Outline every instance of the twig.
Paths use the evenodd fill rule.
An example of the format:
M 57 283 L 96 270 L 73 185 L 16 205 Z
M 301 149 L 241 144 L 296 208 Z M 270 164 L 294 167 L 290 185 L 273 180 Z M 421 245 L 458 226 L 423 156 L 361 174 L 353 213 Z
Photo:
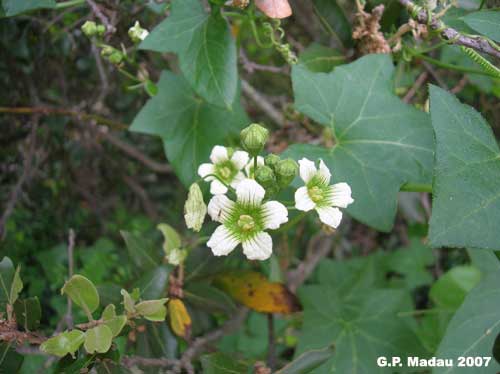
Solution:
M 264 65 L 256 63 L 248 59 L 248 58 L 242 48 L 240 51 L 240 60 L 243 64 L 243 68 L 249 73 L 251 74 L 255 71 L 265 71 L 275 73 L 285 74 L 289 74 L 290 69 L 288 65 L 282 66 L 281 67 L 277 66 Z
M 323 258 L 331 251 L 334 237 L 325 235 L 323 232 L 315 236 L 310 240 L 308 245 L 305 259 L 298 265 L 296 269 L 289 271 L 287 275 L 287 284 L 290 291 L 295 293 L 297 289 L 308 277 L 313 271 L 321 259 Z
M 121 361 L 122 365 L 128 368 L 135 366 L 156 367 L 172 367 L 179 364 L 179 360 L 160 358 L 148 358 L 136 356 L 130 356 L 128 357 L 123 357 Z
M 74 230 L 70 227 L 68 237 L 68 247 L 67 251 L 68 255 L 68 274 L 70 280 L 74 273 L 74 254 L 75 238 L 75 234 Z M 72 300 L 68 296 L 67 301 L 67 310 L 64 318 L 67 326 L 70 330 L 73 326 L 72 307 Z
M 442 88 L 447 90 L 448 89 L 447 85 L 443 80 L 432 66 L 432 65 L 425 61 L 422 61 L 422 64 L 424 67 L 429 73 L 436 81 L 439 85 Z
M 190 373 L 194 373 L 191 361 L 199 355 L 211 344 L 218 340 L 225 335 L 232 332 L 238 328 L 243 322 L 245 320 L 248 313 L 248 309 L 242 306 L 234 315 L 234 316 L 227 321 L 219 328 L 210 332 L 203 336 L 196 338 L 183 354 L 179 363 L 176 367 L 176 371 L 179 372 L 182 368 L 186 369 Z
M 399 0 L 400 3 L 407 8 L 411 16 L 418 22 L 425 25 L 429 25 L 430 29 L 439 32 L 441 37 L 451 43 L 471 48 L 479 52 L 485 53 L 500 59 L 500 49 L 484 38 L 479 36 L 467 36 L 460 33 L 456 30 L 447 26 L 433 14 L 431 14 L 431 20 L 428 19 L 428 12 L 424 9 L 420 10 L 411 0 Z
M 17 182 L 12 189 L 3 214 L 0 219 L 0 239 L 4 239 L 6 235 L 5 225 L 13 212 L 22 192 L 22 189 L 32 175 L 33 159 L 35 155 L 36 143 L 36 134 L 38 127 L 38 118 L 35 118 L 35 122 L 27 139 L 27 150 L 26 150 L 23 162 L 23 170 Z
M 427 79 L 429 74 L 425 71 L 424 70 L 419 76 L 413 85 L 404 97 L 403 100 L 405 103 L 409 103 L 413 97 L 420 87 L 424 84 Z
M 109 90 L 109 85 L 108 78 L 105 71 L 101 56 L 98 49 L 96 45 L 92 43 L 91 47 L 92 53 L 96 62 L 96 64 L 101 84 L 100 92 L 96 100 L 95 105 L 98 109 L 101 107 L 103 102 L 108 94 Z
M 151 201 L 145 189 L 141 185 L 128 175 L 123 175 L 123 179 L 133 192 L 137 194 L 143 205 L 145 211 L 149 218 L 150 218 L 154 221 L 157 221 L 159 217 L 158 213 L 155 208 L 154 204 Z
M 464 89 L 468 82 L 468 80 L 467 76 L 464 75 L 457 84 L 457 85 L 450 90 L 450 93 L 454 94 L 458 94 L 460 92 Z
M 250 99 L 270 118 L 277 124 L 281 127 L 285 126 L 285 120 L 281 113 L 271 104 L 270 104 L 266 98 L 245 80 L 242 79 L 242 89 L 244 94 Z

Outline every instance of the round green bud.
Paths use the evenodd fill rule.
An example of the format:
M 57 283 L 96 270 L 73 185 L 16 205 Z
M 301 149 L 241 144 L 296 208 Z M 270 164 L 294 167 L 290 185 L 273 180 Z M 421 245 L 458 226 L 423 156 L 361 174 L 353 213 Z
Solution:
M 97 27 L 96 31 L 97 35 L 101 36 L 104 35 L 104 34 L 106 30 L 104 25 L 97 25 Z
M 82 32 L 86 35 L 86 36 L 91 37 L 97 34 L 98 32 L 98 28 L 95 22 L 91 21 L 86 21 L 81 27 Z
M 267 129 L 262 126 L 258 124 L 251 124 L 251 125 L 242 130 L 240 134 L 241 143 L 243 148 L 254 157 L 258 155 L 263 149 L 268 139 L 269 133 Z
M 108 45 L 105 45 L 101 50 L 101 56 L 105 57 L 109 56 L 115 52 L 116 50 L 116 49 Z
M 113 64 L 120 64 L 122 61 L 124 57 L 122 53 L 118 51 L 114 51 L 108 58 L 109 62 Z
M 298 172 L 298 164 L 292 159 L 286 159 L 279 162 L 276 167 L 276 172 L 278 183 L 282 188 L 287 187 L 293 180 L 296 176 Z
M 255 180 L 261 185 L 265 188 L 271 187 L 275 185 L 276 183 L 276 179 L 275 175 L 273 171 L 270 167 L 266 166 L 259 166 L 255 174 Z
M 279 156 L 275 154 L 270 154 L 266 156 L 264 160 L 265 161 L 265 165 L 271 167 L 269 168 L 275 169 L 277 165 L 280 161 L 281 160 Z

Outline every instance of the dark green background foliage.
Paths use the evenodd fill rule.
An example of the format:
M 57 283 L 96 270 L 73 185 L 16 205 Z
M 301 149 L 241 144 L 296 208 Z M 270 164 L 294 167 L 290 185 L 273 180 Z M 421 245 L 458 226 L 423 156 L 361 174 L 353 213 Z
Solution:
M 100 298 L 94 316 L 98 318 L 108 304 L 115 304 L 118 315 L 124 311 L 122 288 L 141 301 L 174 297 L 178 270 L 166 261 L 159 223 L 167 223 L 180 233 L 182 247 L 190 251 L 183 267 L 183 301 L 192 320 L 188 338 L 177 336 L 169 315 L 165 321 L 138 320 L 124 328 L 105 353 L 87 354 L 83 348 L 58 360 L 41 353 L 37 346 L 0 338 L 0 373 L 74 373 L 91 369 L 99 373 L 126 373 L 139 368 L 148 374 L 180 368 L 206 373 L 252 373 L 257 361 L 281 373 L 396 373 L 430 371 L 376 367 L 377 356 L 409 356 L 451 358 L 474 356 L 488 357 L 499 351 L 500 317 L 500 267 L 496 253 L 500 248 L 500 153 L 498 143 L 500 120 L 500 81 L 486 61 L 474 60 L 454 42 L 444 43 L 437 34 L 414 30 L 397 37 L 396 31 L 410 19 L 407 10 L 396 0 L 366 0 L 366 13 L 383 3 L 379 40 L 389 41 L 393 53 L 369 54 L 359 35 L 359 12 L 353 0 L 289 0 L 294 15 L 280 21 L 270 19 L 251 2 L 247 9 L 232 7 L 223 0 L 115 1 L 0 0 L 0 319 L 15 316 L 17 333 L 47 337 L 87 320 L 86 312 L 59 293 L 72 272 L 88 278 L 96 287 Z M 239 132 L 252 122 L 262 122 L 272 133 L 264 152 L 294 158 L 322 159 L 332 172 L 332 183 L 349 182 L 355 202 L 344 210 L 343 222 L 335 234 L 324 231 L 314 213 L 304 218 L 290 209 L 289 217 L 294 223 L 273 236 L 273 256 L 266 262 L 250 262 L 237 250 L 227 257 L 215 257 L 204 244 L 216 226 L 206 221 L 200 234 L 189 233 L 182 219 L 188 185 L 199 180 L 197 166 L 207 161 L 215 144 L 239 148 Z M 246 310 L 217 286 L 217 277 L 230 271 L 260 271 L 269 281 L 285 283 L 297 296 L 301 312 L 274 316 Z M 500 40 L 500 11 L 494 1 L 460 0 L 441 17 L 444 23 L 467 35 L 476 35 L 492 45 Z M 437 368 L 432 373 L 497 373 L 500 367 L 498 354 L 487 367 Z M 105 26 L 105 34 L 88 37 L 80 28 L 88 19 Z M 150 33 L 144 40 L 133 42 L 127 32 L 137 20 Z M 298 178 L 276 198 L 293 204 L 294 189 L 302 185 Z M 193 340 L 212 336 L 217 335 L 192 356 Z M 23 286 L 18 296 L 15 288 L 17 267 Z M 206 204 L 209 198 L 208 187 L 201 183 Z M 101 345 L 104 339 L 95 338 L 86 345 Z M 499 60 L 483 55 L 493 66 Z M 0 320 L 0 335 L 8 327 Z M 229 330 L 226 321 L 238 322 Z

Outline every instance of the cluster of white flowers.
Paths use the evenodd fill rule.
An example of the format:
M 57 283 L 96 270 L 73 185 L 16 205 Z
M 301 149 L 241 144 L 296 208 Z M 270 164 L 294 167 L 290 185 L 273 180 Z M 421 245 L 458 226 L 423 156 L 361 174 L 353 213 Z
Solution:
M 214 146 L 210 156 L 211 163 L 201 164 L 197 173 L 204 179 L 211 182 L 210 192 L 214 195 L 208 205 L 208 213 L 213 220 L 221 224 L 214 232 L 207 243 L 215 256 L 229 255 L 241 242 L 243 248 L 243 252 L 250 260 L 266 260 L 272 255 L 272 238 L 265 230 L 275 230 L 288 221 L 288 210 L 283 204 L 277 201 L 264 201 L 266 190 L 255 180 L 254 161 L 246 151 L 233 151 L 222 146 Z M 299 161 L 299 174 L 305 185 L 295 192 L 295 208 L 305 212 L 315 209 L 319 215 L 319 219 L 325 224 L 333 228 L 337 228 L 342 218 L 342 213 L 339 208 L 345 208 L 352 203 L 351 190 L 347 183 L 338 183 L 330 186 L 331 173 L 322 160 L 319 161 L 319 170 L 313 161 L 304 158 Z M 226 196 L 230 186 L 236 192 L 236 202 Z M 264 165 L 264 160 L 260 155 L 257 159 L 257 167 Z

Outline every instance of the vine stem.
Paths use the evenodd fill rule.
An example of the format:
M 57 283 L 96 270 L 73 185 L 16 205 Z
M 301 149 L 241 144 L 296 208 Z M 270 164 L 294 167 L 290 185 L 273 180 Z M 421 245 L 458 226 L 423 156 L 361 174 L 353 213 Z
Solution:
M 67 0 L 69 1 L 61 2 L 56 4 L 55 9 L 63 9 L 71 7 L 85 4 L 85 0 Z
M 418 183 L 406 183 L 401 187 L 400 191 L 409 192 L 425 192 L 432 193 L 432 185 L 428 184 Z

